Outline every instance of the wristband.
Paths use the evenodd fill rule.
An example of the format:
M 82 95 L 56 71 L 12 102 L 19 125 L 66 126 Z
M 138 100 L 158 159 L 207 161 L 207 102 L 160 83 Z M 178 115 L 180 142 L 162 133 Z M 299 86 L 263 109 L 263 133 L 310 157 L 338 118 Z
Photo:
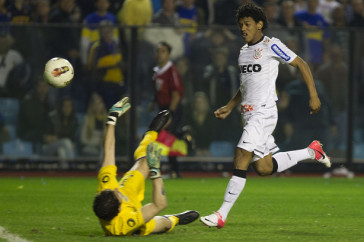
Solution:
M 149 175 L 150 179 L 155 180 L 153 179 L 159 178 L 161 177 L 160 170 L 161 169 L 154 168 L 150 168 L 150 170 Z
M 107 122 L 105 123 L 112 125 L 114 125 L 115 127 L 117 119 L 118 118 L 118 114 L 116 112 L 112 112 L 110 113 L 109 114 L 109 115 L 107 119 Z

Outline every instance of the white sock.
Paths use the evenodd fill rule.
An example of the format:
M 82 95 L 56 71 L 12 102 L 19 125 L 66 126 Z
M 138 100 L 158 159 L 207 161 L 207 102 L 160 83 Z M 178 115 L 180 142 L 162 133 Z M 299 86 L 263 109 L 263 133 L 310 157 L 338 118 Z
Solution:
M 309 148 L 304 148 L 306 149 L 297 150 L 286 152 L 281 152 L 277 153 L 272 157 L 277 161 L 278 167 L 277 172 L 281 172 L 292 167 L 298 163 L 300 161 L 308 159 L 313 159 L 315 154 L 313 150 Z
M 224 197 L 224 201 L 222 205 L 218 211 L 221 215 L 223 220 L 225 221 L 227 217 L 229 212 L 245 186 L 246 180 L 247 179 L 236 176 L 232 176 L 226 189 Z

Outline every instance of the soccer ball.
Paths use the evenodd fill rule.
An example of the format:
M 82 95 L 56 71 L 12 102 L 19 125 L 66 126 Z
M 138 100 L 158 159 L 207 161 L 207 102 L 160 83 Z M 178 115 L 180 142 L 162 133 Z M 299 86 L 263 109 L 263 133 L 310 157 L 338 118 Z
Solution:
M 62 88 L 70 84 L 74 76 L 74 71 L 73 67 L 69 61 L 63 58 L 57 57 L 51 59 L 46 63 L 44 73 L 44 80 L 50 85 L 56 88 Z

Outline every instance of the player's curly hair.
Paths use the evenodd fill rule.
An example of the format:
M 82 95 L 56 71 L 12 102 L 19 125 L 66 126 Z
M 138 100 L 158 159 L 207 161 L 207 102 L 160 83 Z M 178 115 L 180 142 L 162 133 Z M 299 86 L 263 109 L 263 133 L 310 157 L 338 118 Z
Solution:
M 265 14 L 263 10 L 253 2 L 249 2 L 240 6 L 239 6 L 236 12 L 235 19 L 236 17 L 236 21 L 239 25 L 239 20 L 245 17 L 250 17 L 257 23 L 262 20 L 263 24 L 262 30 L 266 29 L 268 26 L 268 22 Z
M 97 195 L 95 197 L 93 204 L 93 210 L 97 217 L 104 220 L 109 221 L 113 219 L 119 212 L 120 203 L 113 191 L 109 190 L 105 190 L 103 191 Z

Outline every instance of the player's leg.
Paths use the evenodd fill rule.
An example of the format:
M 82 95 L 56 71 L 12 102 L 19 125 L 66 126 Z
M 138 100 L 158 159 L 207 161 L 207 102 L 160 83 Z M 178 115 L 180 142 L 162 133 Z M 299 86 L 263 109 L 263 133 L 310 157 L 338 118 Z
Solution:
M 153 218 L 156 220 L 156 225 L 152 233 L 157 233 L 168 232 L 172 231 L 175 227 L 175 226 L 182 225 L 186 225 L 191 223 L 195 221 L 199 217 L 199 213 L 197 211 L 189 210 L 184 212 L 177 214 L 161 216 L 157 216 Z
M 259 175 L 265 176 L 273 174 L 277 172 L 281 172 L 290 168 L 296 165 L 300 161 L 314 158 L 314 151 L 309 148 L 297 150 L 285 152 L 279 152 L 273 155 L 268 155 L 254 163 L 253 165 L 255 169 Z
M 173 116 L 171 122 L 166 125 L 165 129 L 172 134 L 176 136 L 178 136 L 179 131 L 179 127 L 181 123 L 182 119 L 182 107 L 179 103 L 178 105 L 174 112 L 173 111 Z M 173 178 L 181 178 L 180 170 L 178 161 L 177 156 L 168 156 L 168 162 L 170 166 L 170 177 Z
M 149 168 L 145 159 L 147 151 L 147 147 L 150 143 L 155 141 L 157 138 L 160 131 L 167 122 L 169 120 L 170 112 L 166 110 L 162 110 L 164 111 L 159 112 L 155 118 L 152 121 L 149 126 L 149 127 L 148 131 L 144 134 L 144 136 L 137 149 L 135 150 L 134 155 L 136 161 L 135 165 L 129 170 L 139 170 L 143 175 L 145 179 L 149 176 Z
M 177 222 L 178 221 L 174 221 L 170 220 L 169 218 L 162 216 L 157 216 L 155 217 L 154 218 L 155 222 L 155 226 L 152 232 L 150 233 L 163 233 L 168 231 L 173 227 L 173 229 L 175 225 Z M 173 222 L 175 223 L 174 226 L 173 223 Z
M 155 216 L 152 220 L 148 222 L 143 230 L 141 230 L 141 235 L 155 234 L 169 232 L 173 230 L 174 228 L 178 223 L 178 218 L 171 216 L 172 217 L 162 216 Z
M 252 165 L 257 174 L 258 174 L 261 176 L 267 176 L 273 174 L 272 171 L 277 168 L 273 166 L 277 164 L 273 164 L 272 159 L 272 154 L 270 154 L 252 163 Z
M 253 153 L 243 149 L 237 148 L 235 152 L 234 165 L 234 169 L 233 174 L 230 180 L 226 189 L 224 197 L 224 201 L 218 211 L 210 215 L 199 218 L 205 225 L 212 227 L 222 228 L 224 226 L 227 216 L 243 189 L 245 185 L 246 181 L 246 176 L 247 170 L 253 155 Z
M 168 156 L 168 160 L 170 165 L 171 172 L 170 176 L 172 177 L 170 178 L 181 178 L 180 172 L 179 169 L 179 164 L 176 156 Z
M 273 172 L 281 172 L 295 165 L 300 161 L 310 159 L 314 159 L 328 167 L 332 166 L 331 165 L 330 159 L 323 150 L 321 142 L 314 140 L 308 147 L 303 149 L 285 152 L 280 152 L 273 155 L 272 158 L 273 165 L 274 167 Z
M 308 159 L 315 159 L 315 151 L 309 147 L 303 149 L 285 152 L 281 152 L 277 153 L 272 156 L 271 154 L 279 150 L 272 135 L 276 125 L 278 119 L 277 112 L 276 108 L 269 108 L 267 111 L 265 116 L 260 120 L 259 120 L 262 125 L 260 127 L 263 131 L 258 142 L 259 146 L 255 147 L 253 161 L 254 161 L 253 166 L 256 171 L 259 175 L 265 176 L 270 175 L 276 172 L 281 172 L 295 165 L 300 161 Z M 317 146 L 321 148 L 316 148 L 323 152 L 320 145 Z
M 330 159 L 323 150 L 321 142 L 314 140 L 308 147 L 303 149 L 290 151 L 286 152 L 280 152 L 273 155 L 270 154 L 259 160 L 253 163 L 253 167 L 259 175 L 264 176 L 270 175 L 277 172 L 281 172 L 295 166 L 298 162 L 309 159 L 314 159 L 328 167 L 332 166 L 331 165 Z

